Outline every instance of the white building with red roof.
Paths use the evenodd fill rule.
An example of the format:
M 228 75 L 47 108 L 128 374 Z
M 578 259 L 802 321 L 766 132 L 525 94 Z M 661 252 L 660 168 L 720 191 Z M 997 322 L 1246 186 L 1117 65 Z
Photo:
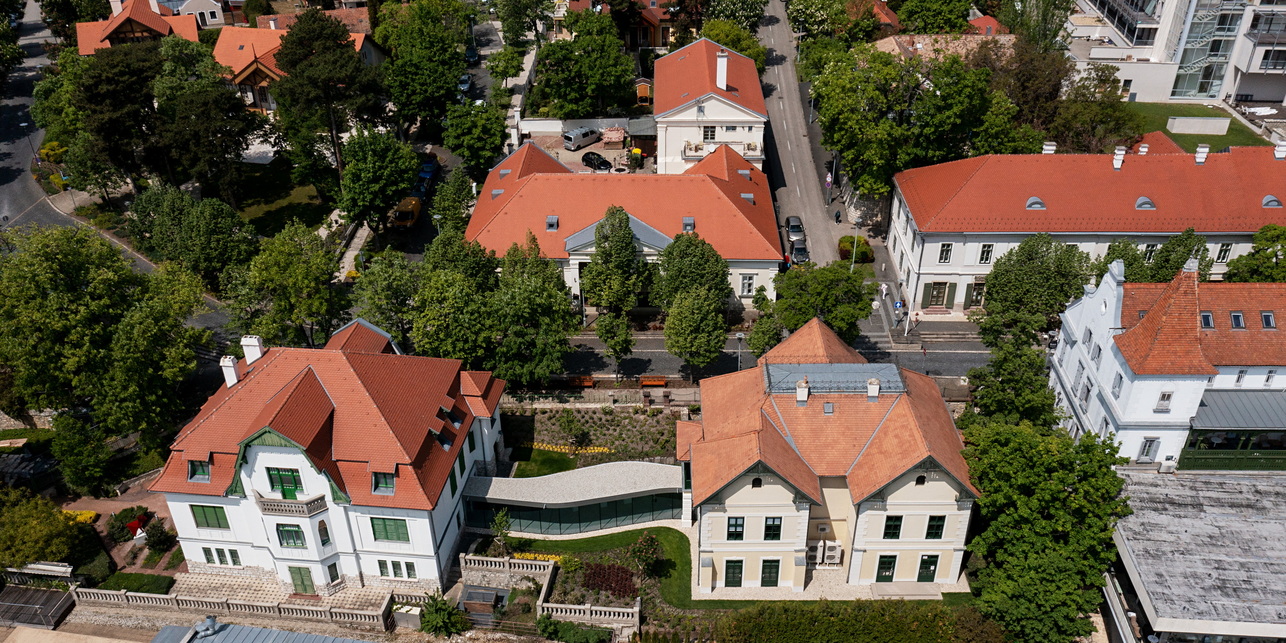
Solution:
M 814 583 L 827 587 L 874 584 L 870 595 L 931 597 L 959 580 L 973 501 L 979 493 L 971 484 L 961 438 L 933 378 L 888 364 L 871 364 L 816 318 L 764 355 L 753 368 L 701 381 L 702 420 L 677 424 L 677 457 L 689 467 L 698 538 L 696 549 L 699 591 L 736 599 L 747 588 L 782 588 L 778 593 L 753 592 L 754 598 L 791 598 Z
M 757 287 L 766 286 L 770 298 L 775 292 L 772 279 L 778 272 L 783 258 L 767 176 L 728 146 L 720 146 L 681 175 L 575 173 L 540 148 L 528 142 L 492 169 L 483 185 L 464 236 L 501 255 L 514 244 L 524 245 L 528 232 L 534 234 L 543 253 L 560 264 L 572 293 L 580 293 L 580 272 L 594 254 L 595 228 L 610 207 L 620 206 L 628 212 L 637 243 L 644 258 L 653 262 L 676 235 L 694 232 L 712 245 L 729 264 L 733 291 L 747 306 Z
M 284 22 L 280 30 L 273 21 L 267 28 L 258 28 L 230 26 L 221 28 L 212 54 L 216 62 L 230 69 L 227 81 L 242 97 L 252 110 L 263 112 L 274 111 L 277 106 L 269 88 L 271 83 L 286 76 L 278 65 L 275 57 L 289 28 L 295 21 Z M 353 46 L 365 64 L 373 66 L 381 64 L 386 57 L 369 33 L 351 32 L 349 35 Z M 342 18 L 332 15 L 337 20 Z
M 410 591 L 440 591 L 463 527 L 463 486 L 476 469 L 492 469 L 500 442 L 499 405 L 505 384 L 487 372 L 462 371 L 460 361 L 403 355 L 384 332 L 359 319 L 338 331 L 322 349 L 264 347 L 257 337 L 242 338 L 245 359 L 223 358 L 225 382 L 177 436 L 167 464 L 150 489 L 165 494 L 190 572 L 271 578 L 295 593 L 330 595 L 347 587 L 377 586 Z
M 193 14 L 177 15 L 170 8 L 159 5 L 156 0 L 111 0 L 112 17 L 106 20 L 76 23 L 78 53 L 83 56 L 93 55 L 98 50 L 125 43 L 156 40 L 172 35 L 194 42 L 198 40 L 198 18 Z
M 655 61 L 654 110 L 657 134 L 657 172 L 663 174 L 681 174 L 721 146 L 728 146 L 761 170 L 765 153 L 764 136 L 768 115 L 758 73 L 754 61 L 707 39 L 702 38 Z
M 994 260 L 1033 234 L 1045 232 L 1098 258 L 1112 241 L 1125 237 L 1137 242 L 1146 259 L 1170 237 L 1191 228 L 1206 239 L 1216 279 L 1226 271 L 1228 261 L 1251 250 L 1253 234 L 1267 224 L 1286 225 L 1286 182 L 1286 143 L 1276 147 L 1235 147 L 1224 153 L 1168 154 L 1146 153 L 1085 154 L 988 155 L 903 171 L 895 175 L 887 246 L 903 295 L 912 310 L 960 317 L 984 302 L 986 277 Z
M 1125 283 L 1123 263 L 1114 262 L 1098 287 L 1086 286 L 1084 297 L 1071 304 L 1062 315 L 1062 335 L 1051 366 L 1051 380 L 1060 408 L 1066 413 L 1065 428 L 1075 436 L 1091 432 L 1120 442 L 1120 455 L 1137 464 L 1168 463 L 1184 469 L 1286 469 L 1286 337 L 1279 328 L 1278 312 L 1286 316 L 1286 284 L 1199 282 L 1196 261 L 1192 260 L 1170 283 Z

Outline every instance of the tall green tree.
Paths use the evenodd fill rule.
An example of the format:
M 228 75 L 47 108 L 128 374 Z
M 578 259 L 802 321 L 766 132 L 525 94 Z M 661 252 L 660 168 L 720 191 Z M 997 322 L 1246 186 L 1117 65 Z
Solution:
M 325 240 L 301 223 L 292 222 L 274 237 L 261 240 L 259 252 L 244 269 L 225 271 L 223 281 L 228 314 L 232 325 L 247 334 L 259 335 L 269 345 L 321 346 L 345 318 L 348 304 L 345 294 L 332 283 L 339 262 L 332 241 Z
M 535 86 L 531 101 L 541 104 L 542 115 L 564 119 L 585 118 L 626 108 L 633 103 L 634 61 L 623 51 L 624 45 L 620 38 L 612 36 L 587 36 L 548 43 L 538 51 L 534 64 Z
M 98 193 L 102 198 L 104 204 L 110 204 L 111 192 L 126 183 L 127 177 L 112 164 L 104 149 L 104 144 L 96 139 L 89 132 L 79 132 L 68 146 L 68 150 L 63 160 L 67 170 L 71 187 L 78 190 Z
M 195 201 L 180 189 L 158 182 L 143 192 L 134 203 L 127 228 L 136 246 L 142 250 L 181 264 L 201 277 L 209 287 L 216 287 L 221 275 L 229 266 L 238 266 L 249 260 L 256 248 L 255 237 L 234 208 L 214 198 Z
M 548 22 L 547 16 L 551 15 L 553 11 L 553 2 L 549 0 L 496 0 L 496 14 L 501 24 L 505 45 L 520 45 L 526 41 L 529 33 L 534 33 L 538 40 L 541 35 L 537 29 L 538 22 Z
M 674 239 L 660 254 L 658 265 L 658 277 L 652 293 L 654 300 L 663 308 L 669 309 L 679 294 L 687 291 L 704 289 L 725 303 L 734 293 L 729 281 L 729 263 L 708 243 L 695 232 L 676 235 Z
M 710 21 L 721 20 L 729 21 L 753 33 L 757 32 L 760 22 L 764 18 L 767 0 L 710 0 L 705 7 L 704 16 L 707 22 L 703 30 L 708 26 Z
M 1102 575 L 1117 556 L 1112 536 L 1117 521 L 1131 512 L 1122 493 L 1124 482 L 1112 469 L 1126 460 L 1117 456 L 1117 445 L 1090 434 L 1076 441 L 1066 434 L 1024 424 L 983 423 L 967 429 L 965 454 L 973 483 L 981 492 L 978 502 L 983 527 L 968 548 L 985 563 L 976 576 L 976 587 L 980 590 L 979 609 L 1007 629 L 1009 640 L 1019 643 L 1069 643 L 1094 631 L 1087 616 L 1102 602 Z
M 1097 63 L 1091 63 L 1065 91 L 1056 116 L 1048 130 L 1060 146 L 1060 151 L 1091 153 L 1101 153 L 1136 137 L 1143 132 L 1144 118 L 1121 100 L 1119 81 L 1116 77 L 1118 67 Z
M 56 63 L 45 68 L 41 79 L 37 81 L 33 90 L 33 102 L 31 109 L 32 120 L 45 131 L 46 140 L 70 143 L 84 127 L 84 116 L 76 107 L 75 94 L 93 57 L 81 57 L 75 48 L 65 48 L 58 55 Z
M 840 0 L 794 0 L 787 5 L 787 15 L 793 29 L 809 38 L 833 36 L 842 32 L 847 27 L 848 19 L 844 3 Z
M 493 80 L 500 80 L 506 86 L 509 79 L 516 78 L 522 71 L 525 52 L 513 46 L 508 46 L 489 56 L 486 62 L 486 67 Z
M 473 196 L 474 183 L 465 170 L 458 168 L 449 172 L 447 178 L 439 185 L 433 199 L 430 211 L 432 223 L 440 233 L 452 232 L 462 235 L 467 227 Z
M 152 93 L 163 111 L 181 96 L 190 93 L 204 92 L 214 89 L 227 89 L 225 75 L 231 73 L 228 68 L 216 62 L 213 57 L 213 46 L 187 40 L 176 35 L 170 35 L 161 39 L 158 52 L 162 66 L 152 81 Z
M 456 272 L 466 277 L 477 292 L 486 293 L 494 291 L 498 284 L 497 270 L 500 266 L 500 262 L 493 251 L 485 249 L 477 241 L 466 241 L 461 231 L 442 231 L 431 244 L 423 256 L 426 269 Z
M 677 294 L 668 310 L 664 329 L 666 350 L 682 360 L 688 366 L 690 378 L 695 380 L 697 371 L 714 362 L 720 355 L 727 341 L 727 325 L 724 314 L 727 299 L 705 288 L 698 288 L 683 291 Z
M 19 489 L 0 488 L 0 566 L 20 568 L 33 562 L 66 560 L 72 552 L 72 546 L 76 541 L 76 527 L 74 522 L 51 501 Z
M 1231 282 L 1286 282 L 1286 227 L 1270 224 L 1257 231 L 1253 238 L 1253 245 L 1249 252 L 1230 261 L 1224 279 Z
M 152 82 L 161 69 L 157 43 L 129 43 L 97 51 L 92 58 L 76 87 L 73 100 L 76 111 L 83 115 L 81 121 L 83 128 L 104 144 L 104 152 L 116 168 L 128 174 L 137 175 L 145 168 L 174 178 L 165 162 L 166 154 L 148 154 L 160 125 L 152 92 Z
M 1213 263 L 1204 236 L 1196 234 L 1193 228 L 1188 228 L 1183 233 L 1171 237 L 1156 250 L 1149 265 L 1149 281 L 1159 283 L 1172 281 L 1183 268 L 1189 258 L 1197 257 L 1199 278 L 1203 281 L 1208 280 Z
M 971 155 L 976 156 L 990 154 L 1032 154 L 1041 152 L 1044 137 L 1042 132 L 1037 131 L 1029 125 L 1017 123 L 1018 108 L 1002 91 L 993 90 L 990 97 L 990 106 L 971 145 Z
M 578 11 L 569 11 L 564 18 L 564 26 L 575 37 L 598 36 L 606 36 L 619 37 L 620 34 L 610 12 L 602 12 L 596 11 L 591 8 Z
M 108 464 L 113 454 L 107 443 L 111 436 L 100 426 L 84 418 L 75 417 L 67 413 L 58 413 L 53 420 L 52 427 L 55 432 L 51 447 L 51 454 L 57 459 L 59 470 L 67 486 L 75 492 L 83 494 L 95 494 L 102 491 L 103 482 L 107 479 Z
M 750 29 L 731 20 L 721 19 L 707 19 L 702 29 L 701 35 L 725 47 L 734 52 L 739 53 L 753 60 L 759 73 L 763 74 L 766 65 L 767 53 L 767 48 L 762 45 Z
M 1124 274 L 1126 282 L 1143 282 L 1148 281 L 1150 269 L 1135 240 L 1122 238 L 1112 241 L 1103 255 L 1092 262 L 1090 270 L 1090 277 L 1096 280 L 1100 280 L 1114 261 L 1121 260 L 1124 265 Z
M 513 245 L 503 258 L 499 286 L 492 298 L 490 314 L 497 332 L 494 346 L 486 363 L 496 376 L 519 385 L 545 384 L 554 375 L 564 371 L 564 357 L 571 352 L 570 338 L 579 328 L 579 318 L 571 306 L 570 293 L 564 281 L 561 269 L 555 262 L 543 256 L 534 235 L 529 232 L 525 246 Z
M 356 314 L 389 333 L 396 343 L 405 344 L 411 328 L 411 321 L 407 313 L 411 310 L 414 299 L 419 290 L 422 263 L 408 261 L 404 254 L 389 249 L 373 257 L 355 283 L 352 292 L 352 298 Z
M 1088 254 L 1045 233 L 1041 233 L 1027 238 L 1017 246 L 997 258 L 988 276 L 983 316 L 978 320 L 984 343 L 992 348 L 1006 341 L 1014 341 L 1022 345 L 1034 345 L 1036 334 L 1053 326 L 1069 301 L 1082 295 L 1084 286 L 1089 280 L 1090 259 Z
M 462 159 L 464 169 L 474 178 L 480 181 L 502 153 L 505 136 L 505 116 L 503 110 L 487 102 L 481 105 L 470 103 L 463 105 L 452 105 L 447 112 L 447 128 L 443 135 L 443 143 Z
M 822 268 L 811 263 L 797 265 L 773 278 L 778 298 L 772 306 L 772 313 L 781 327 L 793 332 L 815 317 L 819 317 L 850 345 L 860 334 L 859 321 L 868 318 L 872 312 L 873 286 L 864 285 L 861 273 L 851 272 L 847 263 L 836 261 Z
M 624 313 L 635 307 L 647 281 L 648 269 L 635 244 L 628 213 L 618 205 L 607 210 L 595 228 L 595 250 L 583 273 L 582 290 L 588 303 L 616 313 Z
M 408 123 L 420 119 L 438 118 L 455 99 L 458 91 L 457 80 L 467 69 L 463 50 L 470 38 L 469 19 L 473 12 L 469 6 L 458 0 L 417 0 L 406 5 L 396 2 L 384 3 L 375 39 L 390 51 L 391 59 L 384 65 L 384 74 L 390 97 L 403 121 Z
M 629 320 L 626 314 L 622 312 L 601 312 L 594 322 L 596 335 L 604 344 L 607 354 L 613 361 L 615 365 L 615 371 L 619 375 L 621 368 L 621 362 L 632 354 L 635 340 L 629 325 Z
M 1018 122 L 1042 131 L 1047 130 L 1057 116 L 1065 86 L 1070 82 L 1075 71 L 1075 63 L 1061 50 L 1043 51 L 1024 38 L 1019 38 L 1009 47 L 1002 46 L 998 41 L 984 42 L 969 55 L 968 60 L 969 67 L 989 70 L 991 89 L 1002 91 L 1018 108 L 1015 118 Z
M 166 113 L 159 131 L 158 144 L 168 151 L 176 169 L 197 180 L 211 193 L 216 193 L 234 205 L 244 177 L 242 158 L 253 141 L 267 125 L 264 118 L 248 110 L 243 99 L 220 81 L 218 86 L 178 94 L 166 108 Z
M 961 420 L 960 425 L 972 424 L 976 418 L 1011 424 L 1025 422 L 1041 427 L 1052 427 L 1059 419 L 1054 392 L 1048 385 L 1049 375 L 1044 351 L 1013 341 L 1000 344 L 992 348 L 992 355 L 987 365 L 969 371 L 969 381 L 973 390 L 973 404 L 976 409 L 968 414 L 972 417 Z
M 411 189 L 419 164 L 415 151 L 408 144 L 398 141 L 391 133 L 362 129 L 348 139 L 343 150 L 349 164 L 341 182 L 341 195 L 337 205 L 344 211 L 349 222 L 365 222 L 381 229 L 386 213 Z
M 897 12 L 899 20 L 908 33 L 925 34 L 955 34 L 964 33 L 969 26 L 968 17 L 970 6 L 969 0 L 905 0 Z
M 494 322 L 489 315 L 487 300 L 489 293 L 479 291 L 463 274 L 453 271 L 428 269 L 421 274 L 420 287 L 412 305 L 412 326 L 410 335 L 417 354 L 462 360 L 464 368 L 477 368 L 481 366 L 493 339 Z
M 1063 48 L 1064 30 L 1068 19 L 1075 7 L 1074 0 L 1026 0 L 1022 2 L 1003 0 L 1001 4 L 1000 18 L 1003 24 L 1008 25 L 1013 32 L 1034 45 L 1039 51 L 1046 52 L 1059 51 Z

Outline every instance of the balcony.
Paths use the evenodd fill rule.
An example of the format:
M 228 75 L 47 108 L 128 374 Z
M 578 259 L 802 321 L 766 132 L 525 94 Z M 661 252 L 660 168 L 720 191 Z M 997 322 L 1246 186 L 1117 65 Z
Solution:
M 722 145 L 727 145 L 747 160 L 762 160 L 764 156 L 764 148 L 763 143 L 743 141 L 717 141 L 699 142 L 685 141 L 682 154 L 683 158 L 689 160 L 697 160 L 703 158 Z
M 255 501 L 260 511 L 266 515 L 275 515 L 301 517 L 310 517 L 327 509 L 327 503 L 325 495 L 321 494 L 304 499 L 294 500 L 266 498 L 254 491 Z

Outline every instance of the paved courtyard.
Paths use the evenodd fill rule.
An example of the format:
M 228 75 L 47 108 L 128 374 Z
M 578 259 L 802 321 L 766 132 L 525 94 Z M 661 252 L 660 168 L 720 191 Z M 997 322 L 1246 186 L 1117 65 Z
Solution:
M 347 588 L 331 596 L 325 597 L 292 598 L 292 594 L 275 581 L 267 579 L 237 577 L 212 574 L 181 573 L 177 575 L 171 593 L 181 597 L 211 600 L 231 599 L 260 603 L 276 603 L 324 607 L 333 607 L 355 610 L 378 610 L 390 592 L 388 588 Z

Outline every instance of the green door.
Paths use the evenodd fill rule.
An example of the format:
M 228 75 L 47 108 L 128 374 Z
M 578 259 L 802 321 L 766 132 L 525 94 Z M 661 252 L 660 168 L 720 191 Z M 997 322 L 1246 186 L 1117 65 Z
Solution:
M 742 587 L 743 565 L 743 561 L 739 560 L 729 560 L 725 562 L 725 587 Z
M 777 587 L 779 583 L 780 560 L 763 560 L 761 568 L 761 587 Z
M 921 555 L 920 564 L 917 578 L 918 582 L 927 583 L 935 582 L 936 576 L 936 571 L 939 559 L 939 555 Z
M 891 582 L 893 581 L 897 557 L 894 555 L 879 556 L 877 567 L 876 582 Z
M 295 593 L 312 595 L 316 593 L 309 568 L 297 567 L 288 567 Z
M 302 491 L 302 484 L 301 477 L 297 469 L 288 469 L 268 468 L 268 473 L 271 489 L 281 493 L 283 499 L 293 500 L 297 499 L 300 491 Z

